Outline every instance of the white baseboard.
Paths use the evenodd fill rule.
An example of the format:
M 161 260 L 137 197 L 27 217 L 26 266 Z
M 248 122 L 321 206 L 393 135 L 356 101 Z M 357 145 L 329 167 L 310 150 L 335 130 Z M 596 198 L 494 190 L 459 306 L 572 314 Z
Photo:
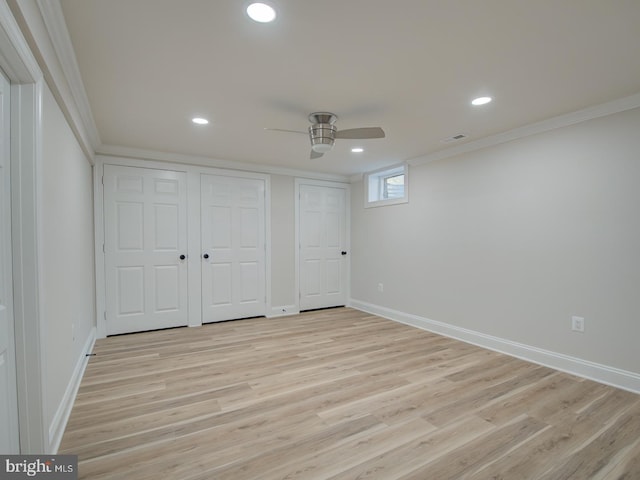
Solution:
M 295 305 L 284 305 L 282 306 L 276 306 L 272 307 L 271 312 L 266 315 L 267 318 L 272 318 L 293 315 L 300 314 L 299 308 Z
M 93 327 L 83 347 L 82 352 L 76 363 L 72 376 L 66 389 L 62 401 L 61 401 L 49 427 L 49 448 L 52 454 L 57 454 L 63 434 L 65 429 L 83 376 L 90 357 L 88 355 L 93 349 L 96 338 L 96 328 Z
M 362 301 L 351 299 L 350 306 L 355 309 L 452 338 L 548 367 L 632 392 L 640 394 L 640 374 L 604 365 L 578 358 L 489 335 L 411 314 L 406 313 Z

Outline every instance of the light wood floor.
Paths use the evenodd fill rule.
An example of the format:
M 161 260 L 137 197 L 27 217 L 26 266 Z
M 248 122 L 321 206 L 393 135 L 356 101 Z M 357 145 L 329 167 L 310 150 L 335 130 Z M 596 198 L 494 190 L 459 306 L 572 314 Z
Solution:
M 256 480 L 287 479 L 414 479 L 419 480 L 484 479 L 640 479 L 640 396 L 632 394 L 350 309 L 334 309 L 275 319 L 257 319 L 99 339 L 84 376 L 59 453 L 79 454 L 80 479 Z

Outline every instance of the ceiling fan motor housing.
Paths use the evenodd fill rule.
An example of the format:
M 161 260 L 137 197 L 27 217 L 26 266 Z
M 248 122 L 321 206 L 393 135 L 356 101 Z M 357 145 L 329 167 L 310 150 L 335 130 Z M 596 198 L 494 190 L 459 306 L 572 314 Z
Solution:
M 309 127 L 309 131 L 312 150 L 318 153 L 325 153 L 331 150 L 334 144 L 335 138 L 335 134 L 337 130 L 335 126 L 327 123 L 323 123 L 319 124 L 315 124 Z

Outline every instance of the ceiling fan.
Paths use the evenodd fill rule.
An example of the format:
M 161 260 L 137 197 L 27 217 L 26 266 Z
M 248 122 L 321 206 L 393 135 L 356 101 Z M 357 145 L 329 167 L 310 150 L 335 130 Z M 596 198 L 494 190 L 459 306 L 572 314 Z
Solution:
M 313 159 L 319 158 L 332 149 L 336 139 L 366 139 L 385 138 L 385 133 L 381 127 L 367 127 L 338 130 L 335 124 L 338 118 L 335 114 L 328 112 L 315 112 L 310 114 L 308 118 L 312 125 L 308 127 L 308 132 L 311 144 L 311 149 L 310 158 Z M 280 129 L 266 129 L 269 130 L 296 133 L 307 133 L 299 131 Z

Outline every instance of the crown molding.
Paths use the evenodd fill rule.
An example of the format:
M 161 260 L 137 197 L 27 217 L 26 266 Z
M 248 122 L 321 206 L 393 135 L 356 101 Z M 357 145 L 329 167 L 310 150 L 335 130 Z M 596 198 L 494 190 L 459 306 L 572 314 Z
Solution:
M 0 45 L 4 45 L 0 49 L 0 64 L 5 73 L 13 83 L 23 84 L 34 83 L 42 80 L 43 74 L 25 39 L 15 18 L 9 6 L 6 2 L 0 2 Z
M 90 108 L 62 11 L 59 0 L 8 0 L 12 11 L 42 72 L 47 84 L 52 92 L 89 162 L 94 163 L 95 148 L 100 144 L 99 136 Z
M 280 175 L 338 182 L 349 183 L 349 176 L 275 166 L 206 157 L 176 153 L 171 153 L 111 145 L 102 145 L 96 149 L 96 154 L 101 156 L 156 161 L 168 163 L 202 166 L 276 175 Z
M 469 142 L 432 153 L 410 159 L 406 162 L 413 167 L 452 157 L 526 137 L 609 115 L 640 107 L 640 93 L 586 108 L 513 129 L 508 131 Z
M 54 48 L 58 57 L 77 108 L 93 147 L 99 146 L 100 142 L 98 131 L 92 113 L 73 47 L 59 0 L 37 0 L 44 21 L 49 33 Z

